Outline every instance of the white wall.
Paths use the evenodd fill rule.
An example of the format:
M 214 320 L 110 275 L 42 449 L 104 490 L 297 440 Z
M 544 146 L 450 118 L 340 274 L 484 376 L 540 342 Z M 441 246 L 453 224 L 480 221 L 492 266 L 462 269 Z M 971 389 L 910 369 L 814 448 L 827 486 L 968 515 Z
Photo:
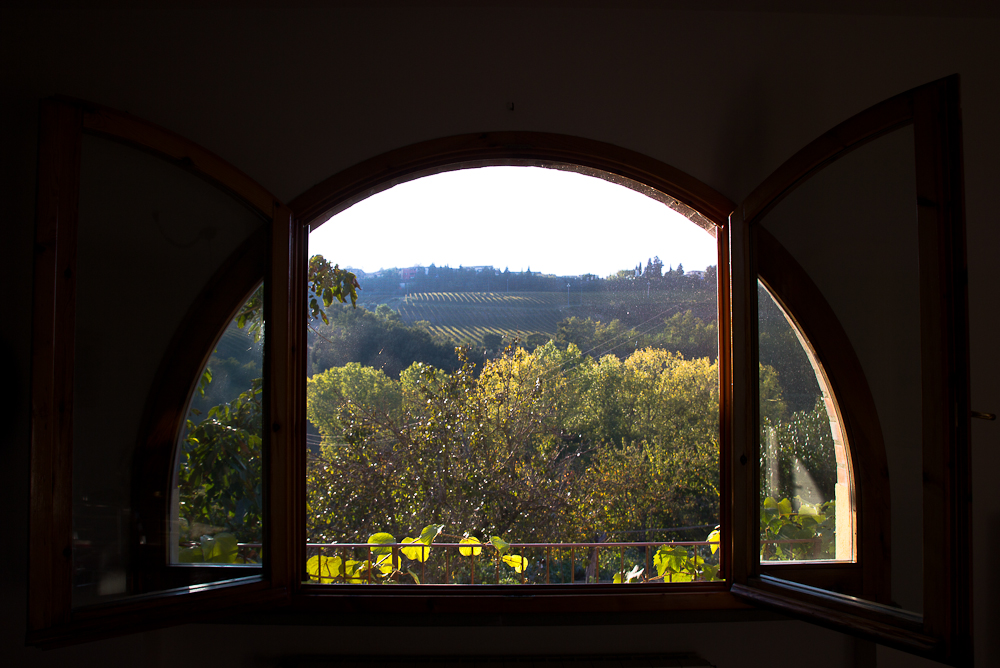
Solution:
M 995 332 L 1000 324 L 994 305 L 1000 235 L 992 205 L 1000 176 L 1000 51 L 996 18 L 795 15 L 779 13 L 671 12 L 638 2 L 616 9 L 585 2 L 583 6 L 402 8 L 155 12 L 0 11 L 0 187 L 5 210 L 0 268 L 4 297 L 0 329 L 0 371 L 5 379 L 0 414 L 8 426 L 0 440 L 0 507 L 6 508 L 0 573 L 2 653 L 18 665 L 109 665 L 132 659 L 145 665 L 176 665 L 218 652 L 242 666 L 269 665 L 284 652 L 493 650 L 523 641 L 523 651 L 698 651 L 720 666 L 770 665 L 786 646 L 813 666 L 850 666 L 868 650 L 845 636 L 798 622 L 773 621 L 640 627 L 432 629 L 363 630 L 293 627 L 189 626 L 48 652 L 23 647 L 27 531 L 31 272 L 37 100 L 52 93 L 74 96 L 128 111 L 196 141 L 230 161 L 286 201 L 327 176 L 368 157 L 420 140 L 466 132 L 516 129 L 557 132 L 602 140 L 646 153 L 689 173 L 737 201 L 793 152 L 839 121 L 893 94 L 955 72 L 962 74 L 972 337 L 972 399 L 975 410 L 1000 412 Z M 996 424 L 977 421 L 973 426 L 974 487 L 976 660 L 980 666 L 1000 665 L 1000 639 L 989 630 L 1000 625 L 1000 579 L 991 557 L 1000 553 L 1000 500 L 990 493 L 1000 462 Z M 920 666 L 921 660 L 879 648 L 878 666 Z

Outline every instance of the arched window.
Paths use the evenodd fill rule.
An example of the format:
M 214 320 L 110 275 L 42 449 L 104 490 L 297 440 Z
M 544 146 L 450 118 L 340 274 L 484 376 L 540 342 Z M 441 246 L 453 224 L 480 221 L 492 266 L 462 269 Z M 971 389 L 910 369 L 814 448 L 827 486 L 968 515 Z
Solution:
M 374 611 L 414 604 L 453 612 L 634 611 L 769 606 L 957 662 L 968 648 L 967 547 L 967 373 L 956 83 L 948 79 L 899 96 L 845 123 L 797 155 L 738 207 L 690 177 L 640 154 L 594 141 L 534 133 L 467 134 L 399 149 L 346 170 L 295 199 L 288 209 L 217 158 L 171 135 L 112 112 L 70 102 L 53 102 L 44 109 L 40 172 L 33 440 L 32 630 L 34 641 L 64 640 L 121 620 L 171 620 L 191 602 L 206 608 L 293 599 L 301 606 Z M 381 190 L 437 171 L 499 164 L 560 166 L 625 182 L 708 221 L 718 238 L 719 493 L 719 577 L 671 584 L 671 595 L 647 598 L 648 588 L 595 583 L 586 597 L 566 599 L 537 585 L 529 603 L 483 587 L 473 596 L 452 596 L 453 589 L 385 587 L 375 596 L 358 597 L 353 584 L 335 588 L 309 582 L 306 503 L 308 342 L 309 226 Z M 93 406 L 92 383 L 109 375 L 87 367 L 86 330 L 72 320 L 75 305 L 99 312 L 100 301 L 83 302 L 84 270 L 94 255 L 76 241 L 90 214 L 78 156 L 94 155 L 84 135 L 103 135 L 171 160 L 164 163 L 222 186 L 224 219 L 245 222 L 243 234 L 224 238 L 229 247 L 208 253 L 207 261 L 180 259 L 191 292 L 163 312 L 156 353 L 138 357 L 148 381 L 130 399 L 146 403 L 146 412 L 129 410 L 120 422 L 119 469 L 131 471 L 129 502 L 76 499 L 95 511 L 89 516 L 74 507 L 74 483 L 97 478 L 78 446 L 99 437 L 100 409 Z M 258 564 L 234 577 L 229 567 L 182 564 L 170 515 L 178 442 L 207 359 L 262 278 L 264 348 L 260 421 L 262 525 Z M 889 270 L 902 313 L 872 308 L 873 294 L 852 302 L 836 291 L 836 270 L 884 272 L 844 248 L 835 267 L 798 265 L 790 259 L 805 230 L 838 230 L 832 217 L 851 177 L 822 167 L 851 164 L 840 158 L 861 147 L 910 147 L 909 175 L 917 174 L 907 208 L 918 202 L 918 221 L 897 236 L 910 265 Z M 768 336 L 798 341 L 820 402 L 800 397 L 801 410 L 768 411 L 766 348 Z M 818 433 L 829 427 L 837 479 L 831 496 L 811 497 L 796 466 L 816 479 L 805 452 L 792 450 L 783 461 L 781 436 L 803 411 Z M 923 552 L 924 572 L 915 574 L 896 558 L 893 525 L 914 520 L 905 510 L 915 498 L 922 510 L 923 538 L 907 548 Z M 830 519 L 838 537 L 821 560 L 775 560 L 774 540 L 807 541 Z M 897 316 L 919 337 L 891 342 L 892 354 L 878 353 L 887 344 L 865 335 L 863 318 Z M 890 416 L 884 397 L 900 388 L 900 369 L 916 373 L 917 407 Z M 217 230 L 195 224 L 191 235 L 171 237 L 177 250 L 212 245 Z M 72 592 L 93 573 L 95 600 L 121 602 L 99 611 Z M 168 272 L 136 272 L 163 293 L 175 286 Z M 141 201 L 136 209 L 156 224 L 168 209 Z M 165 249 L 150 241 L 139 243 L 151 268 Z M 934 535 L 955 536 L 942 555 L 927 549 Z M 129 311 L 112 309 L 94 333 L 100 335 Z M 208 197 L 181 177 L 188 200 L 204 205 Z M 922 469 L 919 491 L 895 483 Z M 83 556 L 97 544 L 108 546 L 92 564 Z M 203 561 L 212 562 L 213 546 L 199 543 Z M 872 223 L 855 212 L 854 226 Z M 767 328 L 784 320 L 785 334 Z M 238 499 L 226 512 L 242 513 Z M 123 291 L 129 306 L 141 303 Z

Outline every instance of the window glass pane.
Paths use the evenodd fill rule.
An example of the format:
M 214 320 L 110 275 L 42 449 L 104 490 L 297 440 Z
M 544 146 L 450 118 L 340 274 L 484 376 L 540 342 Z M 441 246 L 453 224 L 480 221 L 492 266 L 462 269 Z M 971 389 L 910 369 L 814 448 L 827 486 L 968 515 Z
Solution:
M 760 424 L 761 561 L 853 560 L 854 508 L 851 498 L 850 463 L 847 458 L 832 395 L 797 329 L 763 284 L 758 282 L 759 371 Z
M 829 165 L 801 185 L 764 218 L 763 225 L 791 252 L 818 286 L 844 328 L 864 370 L 875 404 L 885 444 L 888 478 L 879 482 L 889 490 L 890 528 L 885 538 L 892 551 L 882 557 L 891 560 L 891 602 L 911 612 L 922 611 L 922 495 L 920 334 L 915 181 L 912 128 L 906 127 L 866 144 Z
M 716 579 L 720 554 L 707 540 L 719 523 L 719 409 L 716 240 L 710 232 L 656 200 L 610 182 L 565 170 L 509 166 L 449 172 L 402 184 L 354 205 L 311 233 L 310 252 L 355 271 L 362 288 L 357 309 L 335 303 L 310 324 L 307 401 L 310 426 L 307 489 L 308 570 L 314 582 L 572 583 L 625 581 L 655 583 Z M 412 541 L 434 546 L 425 554 Z
M 173 475 L 171 463 L 176 434 L 152 445 L 140 430 L 158 372 L 172 361 L 163 360 L 181 323 L 227 257 L 265 221 L 241 203 L 182 168 L 147 153 L 99 137 L 85 136 L 83 144 L 77 267 L 75 379 L 73 410 L 73 445 L 74 607 L 182 585 L 163 571 L 169 559 L 169 500 Z M 142 485 L 133 485 L 133 475 L 151 449 L 165 449 L 164 466 L 155 479 L 144 479 Z M 162 517 L 142 513 L 138 500 L 148 497 L 162 498 Z M 201 578 L 192 571 L 187 582 Z
M 172 530 L 177 534 L 171 542 L 171 562 L 254 565 L 261 562 L 262 524 L 262 503 L 263 325 L 263 288 L 259 287 L 225 330 L 200 375 L 197 387 L 191 399 L 184 428 L 178 441 L 175 485 L 172 506 Z

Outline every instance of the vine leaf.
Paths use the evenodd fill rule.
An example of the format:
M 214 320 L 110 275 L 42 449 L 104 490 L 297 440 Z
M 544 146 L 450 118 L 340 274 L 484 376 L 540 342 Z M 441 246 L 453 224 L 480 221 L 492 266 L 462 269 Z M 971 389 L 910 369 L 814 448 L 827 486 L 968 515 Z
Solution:
M 370 544 L 391 544 L 396 543 L 395 538 L 390 534 L 383 532 L 373 534 L 369 537 L 367 543 Z M 390 554 L 392 550 L 390 547 L 371 548 L 372 555 L 381 555 Z
M 705 540 L 711 544 L 711 549 L 712 555 L 716 553 L 720 546 L 721 538 L 721 531 L 718 525 L 708 536 Z
M 423 546 L 427 544 L 425 542 L 409 537 L 404 537 L 401 542 L 404 543 L 417 543 L 421 545 L 421 547 L 404 547 L 400 548 L 400 552 L 406 557 L 411 560 L 422 562 L 425 562 L 431 548 Z
M 503 555 L 502 561 L 513 568 L 516 573 L 522 573 L 526 568 L 528 564 L 527 560 L 522 555 Z
M 510 548 L 510 544 L 502 539 L 496 536 L 491 536 L 490 541 L 491 543 L 500 555 L 504 555 Z
M 460 547 L 459 552 L 461 556 L 477 556 L 482 552 L 482 548 L 480 542 L 477 538 L 466 536 L 460 540 L 460 544 L 473 544 L 475 547 Z

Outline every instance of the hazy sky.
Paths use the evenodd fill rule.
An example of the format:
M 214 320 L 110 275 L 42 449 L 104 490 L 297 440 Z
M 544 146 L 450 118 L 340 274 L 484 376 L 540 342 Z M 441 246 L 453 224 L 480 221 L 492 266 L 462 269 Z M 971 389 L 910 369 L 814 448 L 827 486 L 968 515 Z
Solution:
M 666 268 L 682 263 L 687 271 L 717 264 L 716 241 L 711 235 L 659 202 L 624 187 L 573 172 L 533 167 L 488 167 L 447 172 L 404 183 L 359 202 L 311 233 L 309 254 L 321 254 L 334 263 L 371 272 L 382 268 L 437 265 L 462 266 L 489 265 L 514 272 L 526 270 L 561 275 L 592 273 L 603 277 L 645 262 L 658 254 Z

